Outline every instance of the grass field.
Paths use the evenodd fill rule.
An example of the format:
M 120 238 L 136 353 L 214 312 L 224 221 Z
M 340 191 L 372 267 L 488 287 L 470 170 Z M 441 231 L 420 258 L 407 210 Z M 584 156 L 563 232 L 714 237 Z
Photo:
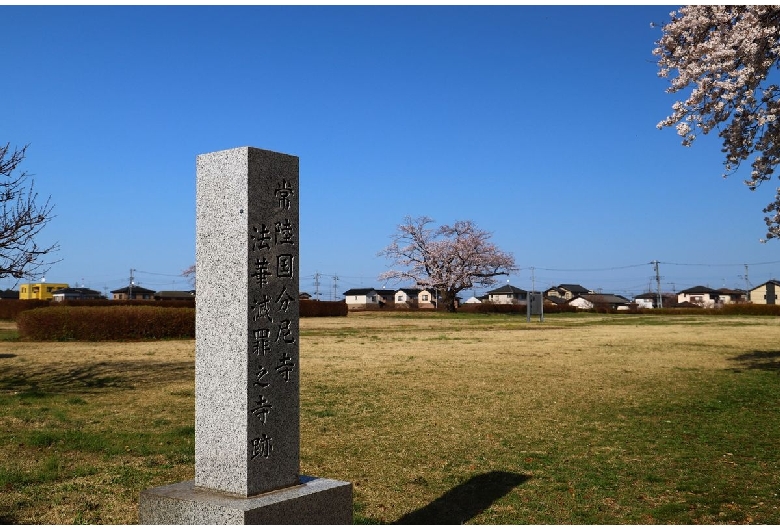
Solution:
M 354 486 L 356 523 L 588 524 L 655 523 L 780 523 L 780 318 L 755 317 L 563 314 L 547 316 L 545 323 L 526 323 L 524 316 L 363 313 L 346 317 L 301 320 L 301 473 L 350 481 Z M 18 342 L 9 326 L 0 327 L 0 522 L 33 524 L 136 523 L 138 494 L 145 488 L 191 479 L 194 475 L 194 341 L 106 343 Z

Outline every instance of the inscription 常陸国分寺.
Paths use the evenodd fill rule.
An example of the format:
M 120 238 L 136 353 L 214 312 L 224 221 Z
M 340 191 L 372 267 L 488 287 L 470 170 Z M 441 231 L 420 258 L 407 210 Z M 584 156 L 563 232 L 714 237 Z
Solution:
M 254 394 L 253 404 L 249 411 L 252 417 L 264 427 L 273 422 L 274 398 L 274 385 L 289 383 L 291 374 L 296 368 L 296 358 L 285 347 L 297 342 L 290 317 L 285 317 L 295 299 L 283 283 L 278 293 L 267 291 L 278 284 L 270 278 L 294 280 L 295 255 L 285 249 L 295 247 L 297 228 L 284 213 L 291 208 L 291 198 L 295 196 L 295 190 L 287 180 L 283 179 L 275 188 L 276 209 L 280 215 L 277 219 L 251 227 L 249 233 L 249 257 L 251 265 L 251 275 L 260 291 L 250 302 L 249 313 L 255 326 L 251 331 L 251 349 L 256 379 L 251 386 L 260 392 Z M 250 460 L 261 458 L 270 459 L 273 453 L 274 441 L 261 427 L 261 435 L 250 440 Z M 274 373 L 278 379 L 274 380 Z

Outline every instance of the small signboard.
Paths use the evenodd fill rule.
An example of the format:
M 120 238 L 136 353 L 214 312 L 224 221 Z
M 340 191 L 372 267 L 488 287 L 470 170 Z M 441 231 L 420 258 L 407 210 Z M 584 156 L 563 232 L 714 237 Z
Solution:
M 542 292 L 532 291 L 528 292 L 527 313 L 527 322 L 531 322 L 531 317 L 538 315 L 540 318 L 540 322 L 544 322 L 544 306 L 543 302 L 544 298 Z

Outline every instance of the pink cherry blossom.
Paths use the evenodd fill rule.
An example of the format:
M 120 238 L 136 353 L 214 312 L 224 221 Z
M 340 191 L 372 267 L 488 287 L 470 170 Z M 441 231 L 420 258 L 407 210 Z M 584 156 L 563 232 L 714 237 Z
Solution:
M 684 146 L 690 146 L 695 141 L 697 130 L 706 135 L 715 129 L 723 142 L 725 177 L 737 171 L 743 161 L 751 159 L 751 173 L 745 184 L 752 190 L 771 178 L 780 159 L 780 86 L 769 79 L 776 80 L 780 56 L 780 6 L 717 6 L 695 5 L 683 7 L 671 13 L 671 20 L 661 28 L 663 33 L 653 53 L 658 56 L 659 76 L 670 79 L 669 93 L 687 92 L 687 98 L 672 105 L 672 114 L 658 124 L 658 129 L 675 126 Z M 776 191 L 775 200 L 764 209 L 769 238 L 780 237 L 780 191 Z
M 379 253 L 393 262 L 399 268 L 387 271 L 378 277 L 382 281 L 388 280 L 409 281 L 420 287 L 435 289 L 442 295 L 443 302 L 448 311 L 455 311 L 455 298 L 460 291 L 477 286 L 488 286 L 496 283 L 496 276 L 508 274 L 516 266 L 512 254 L 501 251 L 491 240 L 492 234 L 479 228 L 471 221 L 458 221 L 451 226 L 443 225 L 437 228 L 428 227 L 435 221 L 425 216 L 414 219 L 407 216 L 394 234 L 390 245 Z

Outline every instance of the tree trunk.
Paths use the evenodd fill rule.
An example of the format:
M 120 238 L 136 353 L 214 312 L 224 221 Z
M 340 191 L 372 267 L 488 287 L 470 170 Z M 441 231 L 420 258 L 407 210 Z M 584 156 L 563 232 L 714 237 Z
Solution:
M 457 292 L 452 291 L 448 290 L 444 290 L 442 294 L 442 302 L 447 312 L 453 313 L 457 311 L 456 302 L 456 298 Z

